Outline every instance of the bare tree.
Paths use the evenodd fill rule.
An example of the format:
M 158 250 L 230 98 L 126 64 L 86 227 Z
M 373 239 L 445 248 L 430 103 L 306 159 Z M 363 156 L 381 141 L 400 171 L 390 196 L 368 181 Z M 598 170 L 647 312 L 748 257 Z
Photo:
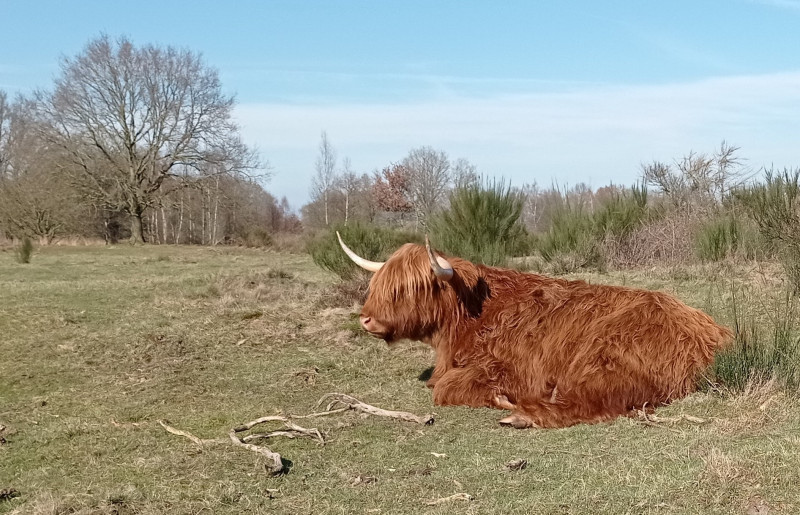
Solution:
M 521 217 L 525 226 L 530 230 L 535 231 L 539 229 L 543 208 L 542 193 L 536 181 L 531 183 L 522 185 L 521 194 L 524 200 L 523 208 Z
M 316 160 L 315 165 L 316 174 L 312 182 L 312 200 L 322 200 L 324 208 L 324 220 L 326 226 L 330 224 L 330 208 L 331 194 L 336 188 L 337 179 L 336 172 L 336 162 L 337 158 L 335 150 L 330 143 L 326 131 L 321 132 L 321 138 L 319 146 L 319 154 Z
M 430 147 L 424 146 L 410 151 L 408 155 L 402 162 L 403 167 L 408 170 L 410 177 L 407 194 L 417 216 L 417 222 L 426 225 L 431 215 L 445 202 L 452 180 L 451 167 L 446 152 L 437 151 Z
M 471 163 L 465 158 L 458 158 L 453 165 L 452 170 L 453 184 L 456 189 L 480 185 L 479 184 L 479 177 L 476 166 Z
M 352 208 L 353 198 L 359 191 L 362 183 L 361 178 L 352 171 L 350 157 L 345 157 L 342 162 L 342 167 L 341 174 L 339 178 L 339 185 L 345 199 L 345 213 L 344 224 L 347 225 L 350 218 Z
M 186 169 L 222 174 L 244 173 L 259 167 L 255 153 L 241 142 L 236 124 L 230 119 L 235 99 L 222 93 L 218 72 L 206 65 L 198 54 L 170 47 L 162 48 L 150 45 L 138 48 L 125 37 L 114 43 L 106 35 L 90 42 L 79 56 L 62 59 L 60 74 L 51 93 L 37 93 L 41 117 L 49 129 L 42 133 L 49 143 L 61 149 L 66 157 L 60 167 L 94 204 L 111 209 L 123 209 L 131 219 L 131 242 L 144 242 L 142 219 L 145 209 L 153 205 L 155 198 L 166 178 L 183 176 Z
M 58 174 L 52 172 L 60 155 L 47 147 L 41 139 L 36 136 L 32 102 L 21 97 L 9 104 L 4 95 L 0 95 L 0 222 L 7 233 L 18 238 L 25 237 L 37 238 L 44 244 L 52 242 L 61 233 L 83 215 L 74 191 Z
M 0 90 L 0 181 L 8 174 L 9 160 L 9 139 L 11 120 L 11 109 L 7 99 L 6 91 Z
M 741 185 L 747 180 L 748 176 L 744 170 L 742 160 L 736 154 L 739 148 L 722 141 L 719 149 L 711 155 L 692 152 L 675 161 L 674 166 L 657 161 L 642 166 L 642 176 L 646 184 L 654 187 L 668 198 L 674 207 L 689 211 L 696 210 L 705 211 L 719 205 L 730 193 L 735 188 Z

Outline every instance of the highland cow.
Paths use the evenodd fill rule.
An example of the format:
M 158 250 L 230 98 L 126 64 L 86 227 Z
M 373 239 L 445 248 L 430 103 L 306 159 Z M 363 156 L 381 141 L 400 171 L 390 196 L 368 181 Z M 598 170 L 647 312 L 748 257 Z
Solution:
M 567 280 L 476 264 L 462 259 L 435 254 L 428 245 L 405 244 L 384 263 L 368 261 L 353 253 L 339 237 L 342 248 L 355 263 L 374 273 L 360 317 L 361 326 L 372 335 L 390 343 L 405 338 L 422 341 L 432 346 L 436 355 L 434 370 L 426 385 L 432 389 L 434 404 L 499 408 L 513 412 L 499 421 L 518 428 L 533 427 L 551 428 L 604 421 L 641 409 L 663 405 L 694 390 L 699 375 L 706 369 L 716 352 L 733 340 L 731 331 L 715 323 L 709 316 L 664 293 L 624 287 L 591 284 L 580 280 Z

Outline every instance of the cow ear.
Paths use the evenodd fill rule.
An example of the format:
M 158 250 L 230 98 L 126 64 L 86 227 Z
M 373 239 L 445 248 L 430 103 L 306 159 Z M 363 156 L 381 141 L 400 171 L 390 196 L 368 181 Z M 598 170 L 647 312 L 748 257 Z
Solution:
M 426 247 L 431 267 L 436 277 L 441 280 L 448 281 L 452 279 L 454 271 L 451 264 L 443 257 L 435 255 L 430 246 L 428 235 L 425 235 L 425 241 Z

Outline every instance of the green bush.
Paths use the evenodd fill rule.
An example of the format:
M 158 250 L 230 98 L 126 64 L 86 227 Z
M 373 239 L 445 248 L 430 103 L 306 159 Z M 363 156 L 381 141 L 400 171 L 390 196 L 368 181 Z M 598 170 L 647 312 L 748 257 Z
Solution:
M 384 228 L 373 225 L 357 223 L 358 224 L 339 225 L 321 233 L 309 242 L 306 249 L 317 265 L 336 274 L 342 279 L 349 280 L 358 278 L 361 274 L 361 269 L 350 260 L 343 251 L 336 236 L 336 230 L 340 233 L 346 245 L 361 257 L 373 261 L 384 261 L 403 244 L 408 242 L 423 243 L 423 238 L 413 233 Z
M 795 300 L 791 295 L 787 295 L 782 306 L 775 310 L 772 327 L 765 329 L 753 322 L 744 320 L 736 307 L 736 298 L 734 294 L 735 341 L 732 346 L 716 355 L 712 368 L 712 376 L 715 381 L 733 390 L 742 390 L 752 383 L 762 383 L 773 380 L 785 388 L 795 390 L 800 386 L 800 333 L 797 323 L 798 312 Z
M 582 204 L 573 204 L 567 201 L 555 208 L 551 216 L 551 226 L 548 232 L 539 239 L 538 248 L 545 261 L 554 265 L 556 272 L 569 272 L 579 268 L 603 268 L 606 260 L 601 250 L 603 242 L 610 239 L 621 241 L 630 236 L 636 228 L 653 216 L 647 204 L 647 189 L 643 186 L 634 186 L 629 191 L 615 194 L 593 213 L 586 210 Z
M 530 240 L 520 219 L 523 206 L 523 198 L 517 193 L 501 181 L 474 185 L 456 189 L 451 195 L 449 208 L 433 218 L 429 224 L 432 245 L 445 252 L 478 263 L 489 265 L 506 265 L 510 256 L 521 255 L 529 250 Z
M 751 220 L 738 216 L 733 212 L 729 212 L 709 220 L 700 226 L 694 236 L 694 248 L 696 256 L 704 262 L 716 262 L 729 258 L 757 259 L 769 254 L 762 237 Z
M 595 236 L 600 240 L 607 237 L 626 238 L 638 227 L 652 215 L 648 207 L 648 194 L 645 185 L 636 185 L 631 187 L 629 191 L 621 193 L 616 193 L 593 214 L 593 223 Z
M 599 250 L 598 241 L 595 235 L 592 215 L 584 210 L 582 205 L 573 205 L 567 201 L 554 209 L 551 215 L 551 225 L 548 231 L 538 239 L 538 249 L 546 263 L 558 263 L 560 269 L 556 271 L 560 273 L 573 271 L 577 268 L 597 267 L 602 265 L 602 257 Z
M 21 241 L 18 245 L 15 252 L 16 258 L 19 263 L 24 264 L 30 263 L 34 249 L 32 241 L 29 237 L 23 237 Z
M 740 228 L 735 217 L 731 216 L 725 216 L 710 220 L 700 227 L 694 239 L 695 254 L 704 262 L 717 262 L 735 254 L 740 240 Z
M 800 294 L 800 169 L 792 171 L 786 170 L 777 174 L 772 171 L 766 172 L 766 183 L 753 186 L 736 192 L 735 197 L 754 219 L 763 237 L 771 246 L 783 266 L 795 294 Z

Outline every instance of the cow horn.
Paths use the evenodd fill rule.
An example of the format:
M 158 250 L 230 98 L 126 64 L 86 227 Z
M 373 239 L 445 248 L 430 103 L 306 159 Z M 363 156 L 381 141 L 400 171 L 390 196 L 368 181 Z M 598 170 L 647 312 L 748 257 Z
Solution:
M 453 276 L 453 269 L 451 264 L 444 258 L 440 256 L 435 256 L 430 246 L 427 234 L 425 237 L 425 243 L 431 267 L 436 277 L 442 280 L 449 281 Z
M 373 272 L 377 272 L 383 266 L 384 262 L 375 262 L 367 260 L 361 257 L 356 254 L 350 249 L 345 245 L 338 231 L 336 232 L 339 242 L 341 246 L 344 251 L 353 262 L 362 268 L 368 271 Z

